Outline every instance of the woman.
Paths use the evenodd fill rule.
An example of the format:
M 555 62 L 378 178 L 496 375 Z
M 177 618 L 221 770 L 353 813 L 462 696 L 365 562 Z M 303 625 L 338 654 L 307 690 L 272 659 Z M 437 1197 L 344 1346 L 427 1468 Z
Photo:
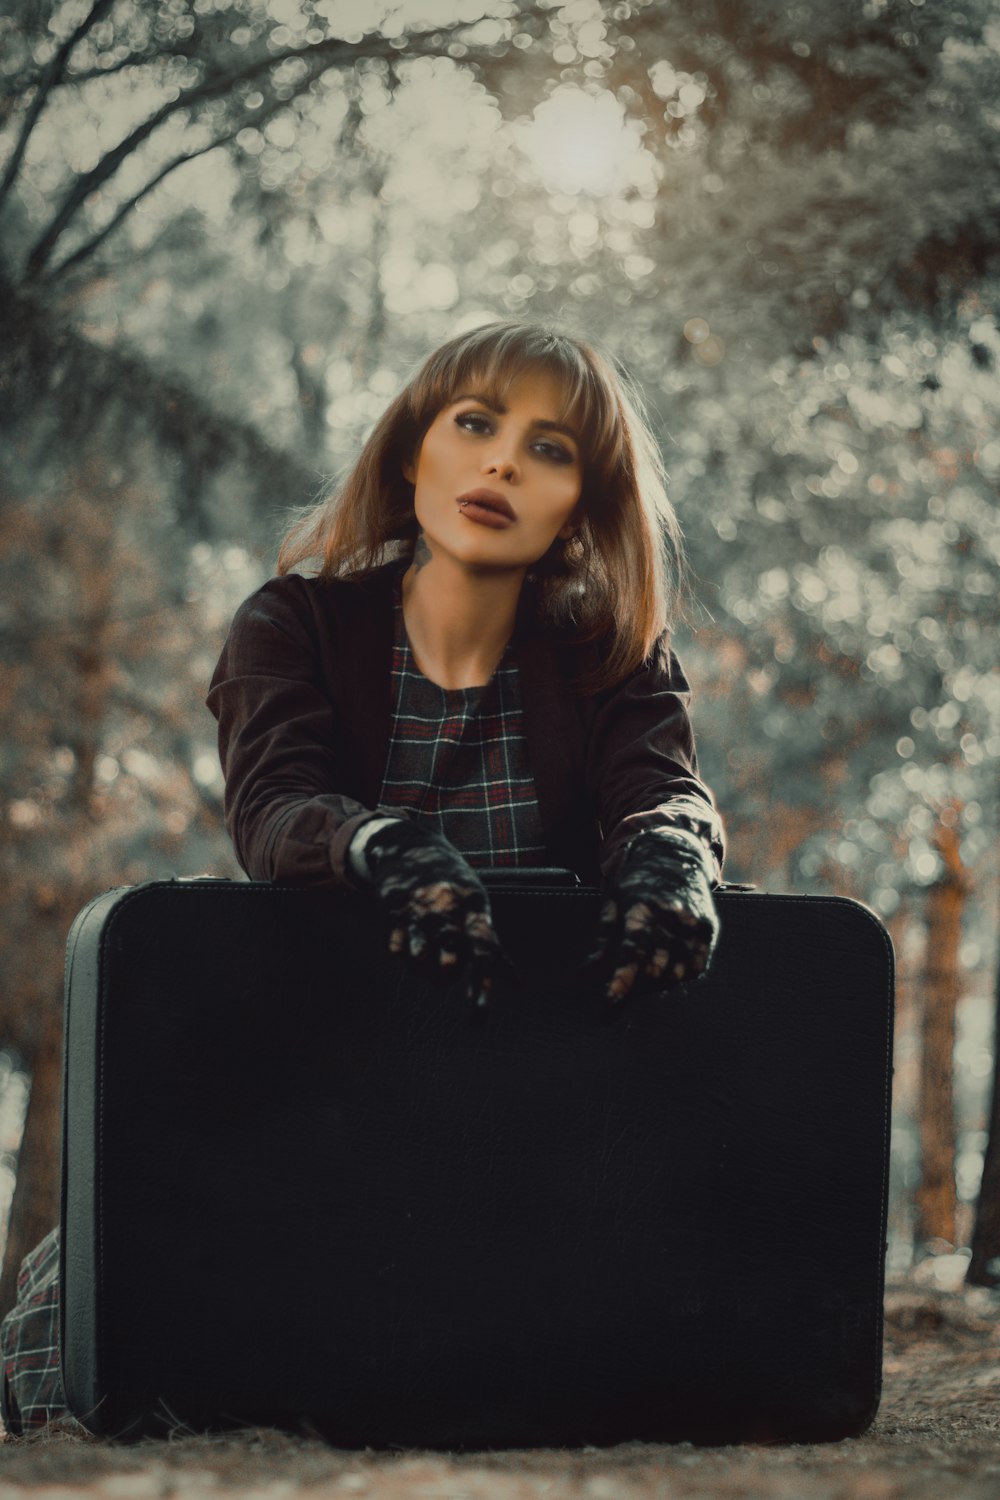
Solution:
M 239 860 L 252 879 L 344 884 L 369 894 L 387 914 L 390 950 L 446 981 L 460 979 L 472 1004 L 484 1006 L 504 962 L 478 866 L 566 866 L 605 891 L 589 967 L 603 978 L 610 1015 L 641 988 L 664 991 L 704 971 L 719 928 L 710 887 L 720 870 L 724 837 L 710 794 L 698 777 L 683 674 L 669 648 L 669 623 L 681 569 L 679 531 L 664 492 L 658 452 L 624 379 L 588 345 L 538 328 L 502 322 L 459 336 L 437 351 L 388 408 L 343 486 L 299 521 L 280 549 L 279 574 L 240 606 L 206 700 L 219 722 L 227 823 Z M 58 1361 L 58 1232 L 53 1230 L 22 1266 L 17 1303 L 2 1325 L 4 1422 L 13 1432 L 66 1414 Z M 310 559 L 321 560 L 315 578 L 290 571 Z
M 238 857 L 252 879 L 341 882 L 370 892 L 390 918 L 390 948 L 448 979 L 461 972 L 471 1000 L 484 1005 L 501 957 L 477 865 L 565 865 L 607 889 L 591 963 L 604 966 L 611 1007 L 640 987 L 668 988 L 703 971 L 717 932 L 710 885 L 722 861 L 722 830 L 710 794 L 698 779 L 683 675 L 668 646 L 668 622 L 680 568 L 679 530 L 664 492 L 658 452 L 623 379 L 597 353 L 574 339 L 529 326 L 501 322 L 456 337 L 436 352 L 388 408 L 343 486 L 301 520 L 282 545 L 278 572 L 237 614 L 207 700 L 219 723 L 228 825 Z M 308 559 L 322 560 L 314 579 L 289 572 Z

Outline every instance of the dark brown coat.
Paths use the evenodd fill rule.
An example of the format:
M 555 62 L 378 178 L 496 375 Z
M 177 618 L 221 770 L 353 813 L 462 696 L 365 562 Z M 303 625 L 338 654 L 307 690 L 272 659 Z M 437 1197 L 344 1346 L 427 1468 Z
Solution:
M 351 882 L 345 868 L 349 840 L 377 805 L 389 741 L 394 568 L 391 563 L 360 580 L 320 580 L 291 575 L 269 581 L 239 607 L 206 699 L 219 724 L 219 748 L 226 780 L 225 817 L 239 861 L 252 879 Z M 615 688 L 582 697 L 569 688 L 580 648 L 521 608 L 515 636 L 528 750 L 551 864 L 574 869 L 586 884 L 615 869 L 631 836 L 654 823 L 668 822 L 671 799 L 694 798 L 717 821 L 711 794 L 700 780 L 688 712 L 689 687 L 664 635 L 645 665 Z M 723 832 L 718 824 L 715 843 L 721 860 Z

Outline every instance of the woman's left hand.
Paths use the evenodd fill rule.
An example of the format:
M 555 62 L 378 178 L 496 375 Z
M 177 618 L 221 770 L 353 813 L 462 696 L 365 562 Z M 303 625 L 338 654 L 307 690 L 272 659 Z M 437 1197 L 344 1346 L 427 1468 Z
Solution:
M 585 962 L 585 970 L 597 969 L 607 979 L 606 1000 L 611 1012 L 619 1011 L 627 997 L 649 990 L 666 991 L 698 976 L 708 967 L 718 935 L 719 922 L 712 893 L 710 856 L 696 835 L 665 827 L 642 832 L 632 841 L 618 870 L 605 882 L 605 899 L 599 919 L 595 945 Z

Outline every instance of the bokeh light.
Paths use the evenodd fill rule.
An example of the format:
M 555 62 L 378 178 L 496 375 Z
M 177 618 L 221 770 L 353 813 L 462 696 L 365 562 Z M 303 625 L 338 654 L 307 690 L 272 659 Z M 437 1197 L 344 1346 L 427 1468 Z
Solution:
M 648 174 L 652 165 L 637 134 L 627 126 L 623 107 L 613 94 L 605 90 L 594 95 L 572 85 L 557 88 L 548 100 L 535 107 L 532 120 L 519 128 L 519 144 L 549 190 L 570 194 L 586 193 L 600 197 L 619 190 L 631 183 L 638 185 Z

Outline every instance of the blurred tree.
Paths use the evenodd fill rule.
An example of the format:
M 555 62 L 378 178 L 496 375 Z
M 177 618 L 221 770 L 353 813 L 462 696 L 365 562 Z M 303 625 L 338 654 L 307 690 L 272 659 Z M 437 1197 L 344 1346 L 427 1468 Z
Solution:
M 953 1104 L 953 1063 L 956 1035 L 955 1017 L 959 994 L 959 953 L 965 878 L 959 853 L 958 808 L 951 808 L 951 819 L 942 822 L 937 841 L 944 869 L 930 889 L 928 905 L 927 954 L 921 1060 L 921 1126 L 922 1180 L 917 1196 L 919 1242 L 942 1241 L 952 1247 L 956 1244 L 955 1128 Z
M 202 554 L 166 523 L 156 530 L 154 485 L 141 489 L 108 464 L 69 471 L 42 494 L 7 495 L 0 543 L 0 625 L 6 666 L 3 689 L 7 736 L 2 757 L 6 815 L 0 824 L 0 896 L 5 918 L 0 934 L 0 1036 L 27 1064 L 32 1080 L 29 1122 L 15 1196 L 5 1291 L 11 1301 L 18 1257 L 42 1236 L 58 1214 L 60 996 L 64 939 L 75 911 L 101 889 L 178 870 L 230 863 L 218 846 L 218 770 L 210 724 L 192 717 L 214 659 L 200 637 L 202 628 L 217 630 L 259 575 L 245 554 Z

